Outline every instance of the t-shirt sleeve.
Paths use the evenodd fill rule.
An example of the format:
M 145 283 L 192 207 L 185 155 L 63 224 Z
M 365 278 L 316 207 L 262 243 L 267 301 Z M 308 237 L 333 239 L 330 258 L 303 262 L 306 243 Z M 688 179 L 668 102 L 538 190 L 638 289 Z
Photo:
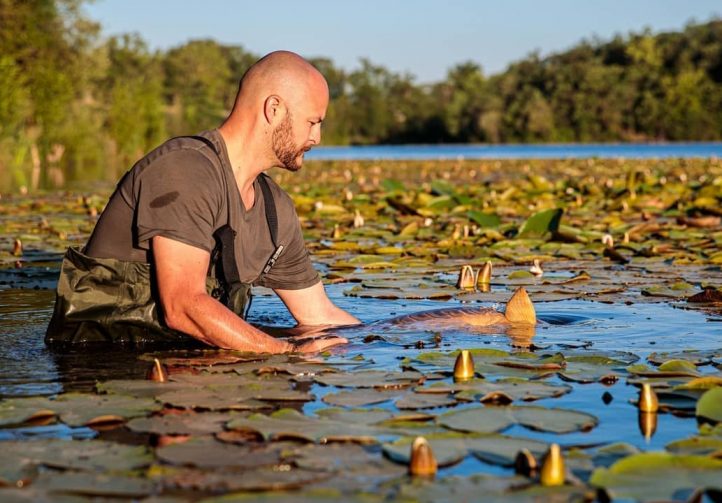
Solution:
M 320 281 L 320 277 L 311 262 L 309 253 L 305 245 L 299 221 L 295 210 L 291 209 L 291 214 L 284 224 L 289 226 L 289 237 L 288 242 L 279 258 L 270 271 L 259 280 L 258 284 L 273 289 L 298 290 L 312 286 Z M 281 223 L 284 219 L 279 221 Z
M 188 244 L 211 252 L 214 246 L 213 232 L 220 213 L 222 201 L 222 184 L 217 172 L 210 160 L 201 153 L 191 149 L 183 149 L 167 153 L 143 170 L 136 181 L 134 193 L 136 200 L 136 246 L 148 250 L 152 237 L 161 236 Z

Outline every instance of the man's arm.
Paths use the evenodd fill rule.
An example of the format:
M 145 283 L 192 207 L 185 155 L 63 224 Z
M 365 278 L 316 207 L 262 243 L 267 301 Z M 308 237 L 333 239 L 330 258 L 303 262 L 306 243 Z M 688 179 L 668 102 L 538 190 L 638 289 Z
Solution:
M 326 294 L 323 284 L 319 282 L 307 288 L 296 290 L 275 289 L 275 291 L 287 307 L 289 311 L 299 324 L 303 326 L 326 325 L 352 325 L 362 323 L 357 318 L 333 304 Z
M 346 342 L 344 338 L 331 338 L 315 340 L 299 345 L 276 339 L 253 327 L 207 293 L 205 287 L 205 283 L 210 257 L 208 251 L 161 236 L 152 237 L 152 251 L 161 304 L 165 320 L 169 328 L 185 333 L 210 345 L 227 349 L 233 349 L 257 352 L 282 353 L 291 351 L 312 352 L 321 351 L 325 348 Z

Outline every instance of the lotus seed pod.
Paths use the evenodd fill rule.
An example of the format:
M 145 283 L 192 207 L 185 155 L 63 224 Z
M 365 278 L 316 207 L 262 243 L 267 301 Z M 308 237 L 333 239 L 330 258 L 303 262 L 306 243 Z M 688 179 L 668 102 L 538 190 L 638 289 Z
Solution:
M 454 367 L 454 380 L 467 380 L 473 378 L 475 373 L 474 368 L 474 363 L 471 355 L 468 350 L 462 350 L 457 357 Z
M 639 429 L 642 434 L 647 442 L 652 438 L 656 431 L 658 422 L 658 416 L 656 412 L 648 412 L 640 411 L 638 417 L 638 421 Z
M 409 473 L 413 476 L 434 476 L 437 471 L 437 462 L 429 445 L 424 437 L 417 437 L 414 441 L 411 447 L 411 452 L 409 468 Z
M 473 289 L 476 283 L 475 276 L 473 268 L 469 265 L 463 265 L 460 271 L 459 276 L 456 287 L 462 289 Z
M 477 286 L 486 285 L 490 284 L 491 280 L 492 270 L 492 263 L 488 260 L 482 267 L 478 275 L 477 282 Z
M 156 358 L 155 357 L 153 365 L 149 370 L 146 377 L 150 380 L 157 382 L 167 382 L 168 378 L 166 367 Z
M 654 391 L 648 383 L 643 383 L 640 392 L 638 407 L 641 412 L 656 412 L 659 408 L 659 404 L 657 396 Z
M 556 486 L 563 485 L 565 480 L 565 469 L 564 460 L 561 453 L 561 450 L 558 444 L 551 444 L 543 460 L 540 472 L 540 481 L 543 486 Z
M 537 472 L 538 468 L 537 460 L 529 450 L 524 448 L 517 453 L 514 465 L 516 473 L 524 476 L 531 477 Z

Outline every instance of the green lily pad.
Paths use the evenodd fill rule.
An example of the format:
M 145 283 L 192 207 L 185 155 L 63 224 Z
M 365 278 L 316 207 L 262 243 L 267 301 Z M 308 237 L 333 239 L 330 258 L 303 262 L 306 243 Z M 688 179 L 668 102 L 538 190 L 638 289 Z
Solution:
M 295 468 L 289 464 L 283 464 L 270 467 L 263 467 L 255 469 L 229 469 L 203 470 L 190 468 L 177 470 L 161 478 L 160 482 L 164 488 L 171 490 L 200 491 L 207 492 L 253 491 L 275 491 L 299 489 L 309 484 L 327 479 L 331 474 L 324 472 Z
M 645 500 L 661 500 L 684 499 L 697 488 L 722 488 L 722 460 L 700 456 L 678 455 L 656 452 L 638 454 L 622 459 L 608 468 L 598 468 L 593 474 L 589 482 L 595 486 L 602 487 L 613 498 L 625 498 Z
M 396 400 L 395 404 L 398 409 L 409 409 L 414 410 L 430 408 L 451 406 L 457 404 L 457 399 L 453 396 L 449 394 L 438 394 L 416 393 L 408 393 L 397 400 Z
M 713 453 L 718 453 L 722 456 L 722 438 L 712 437 L 701 437 L 698 436 L 674 441 L 665 446 L 666 450 L 674 454 L 707 456 Z
M 53 413 L 59 417 L 62 422 L 70 426 L 80 426 L 105 421 L 121 421 L 140 416 L 144 416 L 161 408 L 160 404 L 149 398 L 140 398 L 118 395 L 99 395 L 80 393 L 66 393 L 53 398 L 38 397 L 24 398 L 16 398 L 5 400 L 0 406 L 0 424 L 18 424 L 30 419 L 38 414 L 49 415 Z
M 359 423 L 352 423 L 331 419 L 307 417 L 293 409 L 281 409 L 268 416 L 260 414 L 254 414 L 246 418 L 236 418 L 225 425 L 228 429 L 253 432 L 258 434 L 266 440 L 297 440 L 309 442 L 322 442 L 347 441 L 361 443 L 375 443 L 378 436 L 388 433 L 387 429 Z
M 62 474 L 46 473 L 41 473 L 33 483 L 33 488 L 42 489 L 51 494 L 72 494 L 90 497 L 140 498 L 157 492 L 156 484 L 143 478 L 95 473 L 77 473 L 67 472 Z
M 466 213 L 468 218 L 480 227 L 485 228 L 495 228 L 499 226 L 502 220 L 497 215 L 493 214 L 485 213 L 475 210 L 471 210 Z
M 423 375 L 417 372 L 395 372 L 375 370 L 366 370 L 349 373 L 327 374 L 315 377 L 315 382 L 329 386 L 360 388 L 392 389 L 405 388 L 418 383 L 423 379 Z
M 0 480 L 13 485 L 17 481 L 34 476 L 38 466 L 96 472 L 121 472 L 138 468 L 150 464 L 152 457 L 145 446 L 128 446 L 106 441 L 96 440 L 77 441 L 53 439 L 29 441 L 2 441 L 3 456 L 0 456 Z
M 183 414 L 170 414 L 132 419 L 125 426 L 132 431 L 140 433 L 152 433 L 162 435 L 205 435 L 219 432 L 223 430 L 223 425 L 235 416 L 229 413 L 215 413 L 211 412 L 199 413 L 191 412 Z
M 431 393 L 448 391 L 455 392 L 455 397 L 460 400 L 495 402 L 495 396 L 507 397 L 512 401 L 532 401 L 544 398 L 552 398 L 561 396 L 572 391 L 572 386 L 552 384 L 541 381 L 533 381 L 517 378 L 505 378 L 493 382 L 482 379 L 474 379 L 463 382 L 457 382 L 450 385 L 438 383 L 428 386 L 417 388 L 417 392 Z
M 242 468 L 250 468 L 276 465 L 281 459 L 281 445 L 274 445 L 270 447 L 264 444 L 249 443 L 244 445 L 237 445 L 233 443 L 220 442 L 210 437 L 197 437 L 181 443 L 177 443 L 156 449 L 157 458 L 170 464 L 212 469 L 233 467 Z
M 716 387 L 705 392 L 698 401 L 696 407 L 696 416 L 716 423 L 722 422 L 722 387 Z
M 364 388 L 360 389 L 346 390 L 335 393 L 325 395 L 322 399 L 327 404 L 336 406 L 353 407 L 376 404 L 388 401 L 396 398 L 400 396 L 403 391 L 397 390 L 377 390 L 372 388 L 368 389 Z
M 527 406 L 508 406 L 504 407 L 477 407 L 448 412 L 437 418 L 438 424 L 454 430 L 481 433 L 488 433 L 499 432 L 515 424 L 520 424 L 531 429 L 556 433 L 565 433 L 590 430 L 597 425 L 598 421 L 594 416 L 573 410 Z
M 563 209 L 557 208 L 555 209 L 545 210 L 534 214 L 526 220 L 519 230 L 519 237 L 527 238 L 534 237 L 542 237 L 550 233 L 557 232 L 563 215 Z

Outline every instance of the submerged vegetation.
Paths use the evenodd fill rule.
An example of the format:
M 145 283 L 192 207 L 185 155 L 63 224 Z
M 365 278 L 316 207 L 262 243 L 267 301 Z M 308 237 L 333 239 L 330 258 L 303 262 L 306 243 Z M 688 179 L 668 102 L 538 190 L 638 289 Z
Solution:
M 438 299 L 441 307 L 503 302 L 521 284 L 529 291 L 544 323 L 535 329 L 425 331 L 392 326 L 381 319 L 343 333 L 353 342 L 347 349 L 311 358 L 243 354 L 225 351 L 149 353 L 134 363 L 156 379 L 143 379 L 143 373 L 114 379 L 90 369 L 81 385 L 70 378 L 55 396 L 6 396 L 0 403 L 0 486 L 2 501 L 109 498 L 229 501 L 471 501 L 482 492 L 491 500 L 536 501 L 590 501 L 594 499 L 687 500 L 704 491 L 713 501 L 721 492 L 722 350 L 717 323 L 668 328 L 664 334 L 643 334 L 645 319 L 591 337 L 582 324 L 565 331 L 545 317 L 545 306 L 580 298 L 587 305 L 656 303 L 699 312 L 702 319 L 720 322 L 722 274 L 722 160 L 569 160 L 565 161 L 490 161 L 381 163 L 312 162 L 296 173 L 278 172 L 273 175 L 294 197 L 310 250 L 328 286 L 361 303 L 383 303 L 414 312 L 414 299 Z M 33 288 L 52 288 L 61 249 L 84 241 L 108 194 L 9 195 L 0 199 L 0 304 Z M 455 286 L 462 265 L 477 270 L 490 261 L 494 267 L 489 279 L 463 289 Z M 65 365 L 70 376 L 93 363 L 76 358 Z M 468 349 L 468 359 L 456 365 L 461 348 Z M 20 329 L 0 320 L 0 332 Z M 635 337 L 613 339 L 627 331 Z M 34 336 L 40 341 L 43 323 Z
M 429 143 L 452 142 L 565 142 L 722 139 L 722 20 L 688 26 L 682 32 L 654 34 L 647 32 L 619 36 L 610 41 L 585 41 L 565 52 L 545 57 L 533 54 L 495 75 L 485 75 L 478 61 L 455 65 L 442 82 L 419 84 L 411 75 L 399 74 L 365 59 L 355 71 L 345 71 L 326 58 L 311 58 L 330 83 L 331 102 L 324 128 L 324 144 Z M 211 40 L 194 40 L 163 52 L 152 52 L 139 35 L 100 36 L 100 26 L 82 15 L 82 0 L 1 0 L 0 5 L 0 188 L 29 189 L 57 187 L 76 181 L 113 180 L 143 154 L 168 137 L 193 133 L 217 126 L 230 108 L 241 74 L 259 57 L 238 46 L 225 45 Z

